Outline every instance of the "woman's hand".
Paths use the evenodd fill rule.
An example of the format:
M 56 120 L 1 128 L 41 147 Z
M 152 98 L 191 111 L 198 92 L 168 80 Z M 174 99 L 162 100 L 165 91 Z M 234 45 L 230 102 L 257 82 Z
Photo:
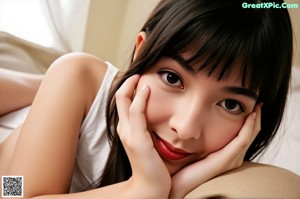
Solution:
M 145 116 L 145 108 L 150 92 L 149 86 L 144 85 L 141 90 L 137 91 L 133 100 L 133 96 L 139 79 L 139 75 L 134 75 L 126 80 L 117 92 L 116 95 L 116 100 L 119 117 L 119 123 L 117 129 L 118 133 L 129 159 L 132 169 L 132 176 L 129 180 L 131 181 L 132 189 L 137 191 L 137 196 L 142 197 L 144 196 L 150 198 L 167 198 L 171 187 L 171 177 L 165 165 L 155 149 L 150 135 L 148 131 Z
M 261 118 L 261 106 L 259 103 L 255 108 L 253 113 L 249 114 L 245 122 L 238 135 L 228 144 L 222 149 L 211 154 L 205 158 L 186 167 L 182 169 L 172 177 L 172 186 L 169 198 L 182 198 L 196 187 L 218 175 L 241 166 L 246 152 L 260 130 Z

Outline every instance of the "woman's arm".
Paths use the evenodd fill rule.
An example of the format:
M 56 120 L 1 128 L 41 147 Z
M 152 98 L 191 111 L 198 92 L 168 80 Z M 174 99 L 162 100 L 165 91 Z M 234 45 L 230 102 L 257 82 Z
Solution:
M 1 103 L 0 110 L 0 116 L 18 109 L 31 104 L 42 80 L 43 76 L 44 75 L 26 73 L 9 70 L 0 68 L 0 105 Z
M 146 198 L 144 199 L 149 199 L 156 198 L 163 199 L 165 198 L 155 196 L 155 192 L 150 193 L 149 190 L 145 189 L 145 187 L 139 186 L 138 185 L 138 184 L 133 183 L 131 179 L 128 180 L 120 183 L 119 183 L 87 191 L 83 192 L 67 194 L 47 195 L 40 196 L 31 198 L 32 199 L 141 199 Z
M 25 197 L 30 197 L 48 194 L 53 194 L 68 193 L 72 175 L 80 127 L 84 117 L 88 110 L 98 90 L 106 70 L 106 64 L 93 56 L 82 54 L 72 54 L 63 57 L 54 62 L 48 71 L 37 93 L 29 113 L 21 129 L 15 149 L 6 174 L 9 175 L 20 175 L 24 176 L 24 191 Z
M 133 177 L 126 181 L 101 188 L 79 193 L 68 194 L 72 175 L 80 126 L 83 119 L 92 103 L 101 83 L 106 70 L 105 63 L 91 56 L 79 54 L 81 55 L 71 55 L 61 58 L 53 64 L 47 73 L 34 100 L 32 107 L 26 120 L 21 130 L 17 144 L 8 170 L 6 175 L 20 175 L 24 176 L 24 196 L 27 198 L 43 198 L 47 199 L 56 198 L 87 198 L 91 199 L 96 198 L 163 198 L 162 195 L 166 198 L 169 192 L 171 181 L 169 174 L 157 154 L 153 147 L 145 147 L 139 143 L 140 147 L 137 152 L 132 146 L 125 147 L 130 151 L 130 155 L 139 154 L 139 158 L 130 156 L 134 166 Z M 142 112 L 145 108 L 146 100 L 149 94 L 149 89 L 137 94 L 135 98 L 134 112 L 138 112 L 142 111 L 141 114 L 134 114 L 136 119 L 143 120 L 144 116 Z M 132 93 L 136 85 L 137 81 L 129 81 L 123 89 L 118 98 L 123 102 L 131 99 Z M 143 138 L 144 126 L 137 128 L 133 120 L 130 125 L 135 126 L 135 134 L 140 134 L 139 138 Z M 143 155 L 143 152 L 151 155 L 157 159 L 158 164 L 155 170 L 150 155 Z M 130 104 L 121 105 L 122 113 L 127 112 Z M 167 176 L 164 182 L 161 181 L 163 172 Z M 148 160 L 142 164 L 138 159 Z M 99 64 L 104 66 L 99 69 Z M 162 167 L 164 170 L 158 173 Z M 121 133 L 132 133 L 126 131 Z M 156 175 L 160 179 L 155 179 Z M 124 121 L 128 120 L 127 116 Z M 151 179 L 149 183 L 149 175 Z

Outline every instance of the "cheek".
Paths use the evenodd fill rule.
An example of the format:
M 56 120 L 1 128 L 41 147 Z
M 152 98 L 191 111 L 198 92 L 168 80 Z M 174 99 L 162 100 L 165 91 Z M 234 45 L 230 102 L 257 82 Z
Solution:
M 164 122 L 168 120 L 169 116 L 172 114 L 171 111 L 172 110 L 171 107 L 173 107 L 171 100 L 168 100 L 168 97 L 162 92 L 153 89 L 151 92 L 147 102 L 147 105 L 145 113 L 146 118 L 148 126 L 150 127 Z
M 235 121 L 237 120 L 231 121 L 230 121 L 223 119 L 219 119 L 218 122 L 215 122 L 207 126 L 207 128 L 203 136 L 206 153 L 209 154 L 211 153 L 219 150 L 225 146 L 237 136 L 244 122 L 243 120 Z M 218 125 L 215 124 L 217 123 Z
M 143 85 L 147 84 L 150 88 L 150 94 L 146 104 L 145 113 L 146 118 L 148 127 L 154 125 L 158 123 L 160 123 L 166 119 L 170 113 L 169 110 L 173 105 L 172 104 L 165 92 L 161 89 L 159 89 L 159 86 L 156 78 L 151 75 L 143 75 L 140 79 L 139 84 L 138 82 L 137 90 L 141 89 Z

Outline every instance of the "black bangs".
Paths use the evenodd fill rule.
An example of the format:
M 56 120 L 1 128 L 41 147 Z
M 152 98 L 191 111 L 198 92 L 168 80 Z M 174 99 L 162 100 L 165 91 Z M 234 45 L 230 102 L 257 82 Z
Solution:
M 203 72 L 210 76 L 215 77 L 218 81 L 225 80 L 234 72 L 239 73 L 239 81 L 241 81 L 243 86 L 249 87 L 254 90 L 257 90 L 261 84 L 263 76 L 268 75 L 261 73 L 262 66 L 265 66 L 264 60 L 259 59 L 265 52 L 258 52 L 258 49 L 252 44 L 257 43 L 257 38 L 242 27 L 238 27 L 234 26 L 230 27 L 223 27 L 221 26 L 216 29 L 203 29 L 199 30 L 197 35 L 193 38 L 188 39 L 185 35 L 189 35 L 189 29 L 195 29 L 191 26 L 185 29 L 182 34 L 174 36 L 174 41 L 182 41 L 184 42 L 174 44 L 172 50 L 166 50 L 167 55 L 183 62 L 185 66 L 190 66 L 189 70 L 192 70 L 196 72 Z M 257 73 L 260 70 L 260 75 L 252 75 Z M 267 47 L 270 44 L 266 44 Z
M 276 32 L 276 26 L 280 25 L 280 20 L 276 25 L 271 22 L 275 20 L 267 12 L 259 10 L 250 10 L 242 9 L 240 6 L 223 3 L 225 4 L 218 4 L 218 8 L 214 7 L 213 9 L 205 8 L 206 13 L 199 12 L 198 16 L 193 13 L 194 19 L 189 19 L 189 14 L 182 18 L 182 20 L 191 20 L 185 23 L 177 33 L 170 38 L 162 53 L 174 58 L 179 55 L 184 55 L 188 59 L 183 59 L 186 65 L 190 65 L 190 70 L 205 72 L 209 76 L 213 76 L 220 81 L 227 79 L 232 72 L 237 72 L 242 85 L 256 91 L 264 92 L 263 95 L 268 96 L 268 100 L 277 93 L 280 84 L 275 84 L 269 85 L 268 82 L 275 82 L 282 79 L 280 74 L 275 71 L 279 71 L 278 66 L 285 66 L 288 62 L 280 59 L 283 52 L 279 43 L 273 42 L 281 39 L 275 37 L 280 37 L 281 32 Z M 201 4 L 201 9 L 206 5 Z

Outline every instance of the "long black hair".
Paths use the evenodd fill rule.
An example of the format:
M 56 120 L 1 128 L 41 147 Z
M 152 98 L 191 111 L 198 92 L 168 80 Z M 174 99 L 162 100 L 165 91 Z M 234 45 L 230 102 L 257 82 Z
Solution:
M 249 148 L 243 160 L 250 160 L 257 156 L 270 142 L 274 136 L 281 122 L 286 101 L 289 86 L 292 61 L 293 41 L 292 30 L 288 9 L 263 8 L 265 9 L 253 8 L 244 9 L 242 6 L 243 0 L 226 1 L 222 0 L 162 0 L 154 10 L 141 30 L 146 32 L 147 37 L 140 53 L 133 61 L 116 86 L 110 94 L 106 111 L 108 132 L 111 149 L 102 177 L 98 185 L 100 187 L 127 180 L 132 174 L 130 163 L 117 133 L 118 116 L 114 94 L 127 78 L 135 74 L 142 74 L 149 70 L 157 61 L 166 56 L 176 56 L 185 52 L 189 52 L 189 58 L 185 62 L 197 71 L 204 71 L 209 75 L 215 75 L 220 80 L 227 78 L 233 68 L 235 62 L 241 61 L 240 71 L 242 84 L 254 90 L 259 91 L 258 102 L 263 102 L 261 131 Z M 265 1 L 251 0 L 247 3 L 257 4 Z M 274 1 L 280 5 L 284 1 Z

